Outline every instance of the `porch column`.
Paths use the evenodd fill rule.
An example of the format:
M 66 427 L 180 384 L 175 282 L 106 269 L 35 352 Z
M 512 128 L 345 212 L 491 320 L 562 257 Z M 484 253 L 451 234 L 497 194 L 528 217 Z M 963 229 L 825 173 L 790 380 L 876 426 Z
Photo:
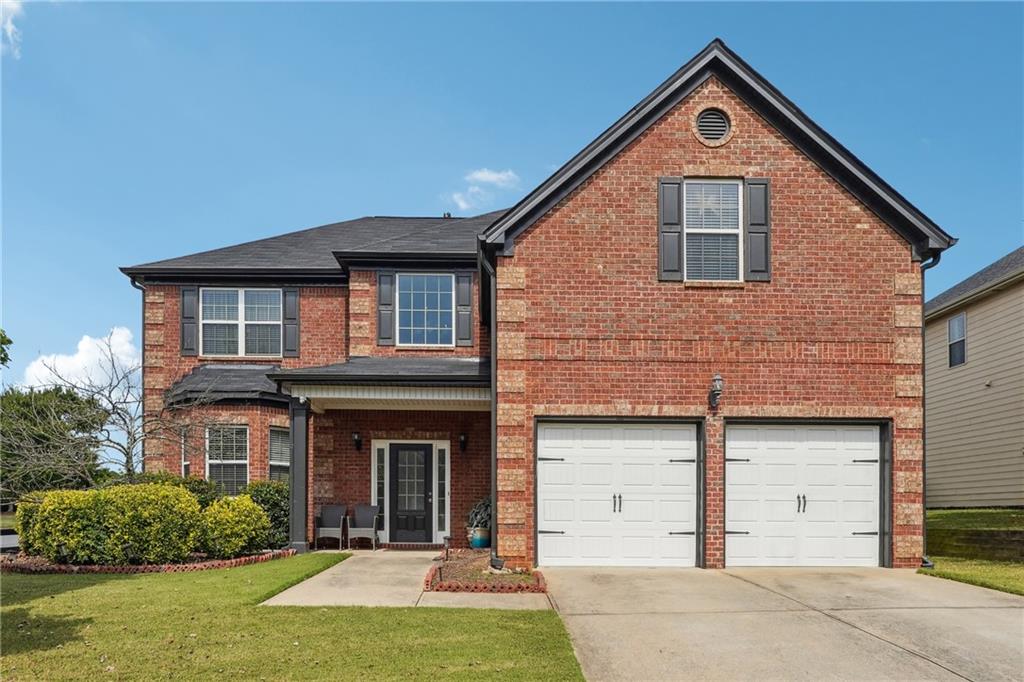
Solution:
M 290 427 L 291 449 L 290 478 L 289 535 L 289 547 L 301 553 L 308 550 L 307 532 L 308 426 L 309 404 L 294 398 L 290 404 Z

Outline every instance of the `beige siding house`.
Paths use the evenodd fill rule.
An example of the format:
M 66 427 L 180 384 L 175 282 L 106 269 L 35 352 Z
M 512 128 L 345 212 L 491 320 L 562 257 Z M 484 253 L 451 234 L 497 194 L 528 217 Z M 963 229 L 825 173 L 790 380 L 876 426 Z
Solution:
M 926 461 L 927 505 L 931 507 L 1024 506 L 1024 246 L 929 301 L 925 307 L 925 351 Z

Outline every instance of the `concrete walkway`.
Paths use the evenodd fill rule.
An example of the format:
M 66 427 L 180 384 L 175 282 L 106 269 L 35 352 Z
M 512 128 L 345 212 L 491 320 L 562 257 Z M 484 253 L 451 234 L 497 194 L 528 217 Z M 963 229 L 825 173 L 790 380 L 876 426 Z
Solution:
M 926 679 L 1019 680 L 1024 679 L 1024 598 L 903 570 L 879 569 L 730 569 L 723 571 L 684 569 L 543 568 L 551 598 L 568 629 L 587 680 L 715 680 Z
M 437 551 L 419 551 L 355 550 L 350 558 L 276 595 L 263 604 L 269 606 L 364 606 L 478 608 L 539 610 L 552 608 L 546 594 L 507 594 L 423 592 L 424 579 Z

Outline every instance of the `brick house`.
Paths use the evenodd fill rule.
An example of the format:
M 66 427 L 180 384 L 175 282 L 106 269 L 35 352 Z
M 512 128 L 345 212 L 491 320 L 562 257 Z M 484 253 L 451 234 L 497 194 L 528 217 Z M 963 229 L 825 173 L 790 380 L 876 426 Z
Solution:
M 144 381 L 147 410 L 158 410 L 202 393 L 214 421 L 195 448 L 152 447 L 146 466 L 213 477 L 231 492 L 250 480 L 279 476 L 291 480 L 293 545 L 306 549 L 321 505 L 371 503 L 381 509 L 383 542 L 464 544 L 464 517 L 476 499 L 495 497 L 494 553 L 509 565 L 850 565 L 917 566 L 923 553 L 922 274 L 955 241 L 820 128 L 719 40 L 715 40 L 514 207 L 473 218 L 361 218 L 189 256 L 122 269 L 144 293 Z

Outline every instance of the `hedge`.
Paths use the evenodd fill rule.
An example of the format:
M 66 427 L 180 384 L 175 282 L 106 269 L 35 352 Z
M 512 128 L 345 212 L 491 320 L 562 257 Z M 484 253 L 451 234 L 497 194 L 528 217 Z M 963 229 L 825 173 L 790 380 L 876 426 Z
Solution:
M 16 511 L 16 522 L 15 526 L 18 537 L 18 542 L 22 551 L 27 554 L 38 554 L 35 529 L 38 511 L 43 500 L 44 492 L 34 492 L 26 495 L 19 500 Z
M 184 561 L 195 548 L 200 537 L 200 508 L 194 496 L 183 488 L 157 484 L 124 485 L 89 491 L 51 491 L 44 496 L 37 509 L 33 510 L 31 503 L 22 515 L 19 529 L 25 532 L 29 542 L 22 549 L 27 553 L 37 553 L 54 563 L 124 565 L 158 563 L 172 563 Z
M 268 541 L 268 547 L 272 549 L 282 548 L 288 545 L 289 531 L 289 502 L 290 496 L 288 483 L 276 481 L 253 481 L 246 486 L 242 492 L 250 496 L 254 502 L 265 511 L 269 519 L 271 528 Z
M 270 531 L 270 521 L 267 513 L 246 494 L 235 497 L 225 497 L 214 502 L 202 512 L 204 535 L 203 547 L 209 556 L 215 558 L 230 558 L 257 551 L 265 547 Z

